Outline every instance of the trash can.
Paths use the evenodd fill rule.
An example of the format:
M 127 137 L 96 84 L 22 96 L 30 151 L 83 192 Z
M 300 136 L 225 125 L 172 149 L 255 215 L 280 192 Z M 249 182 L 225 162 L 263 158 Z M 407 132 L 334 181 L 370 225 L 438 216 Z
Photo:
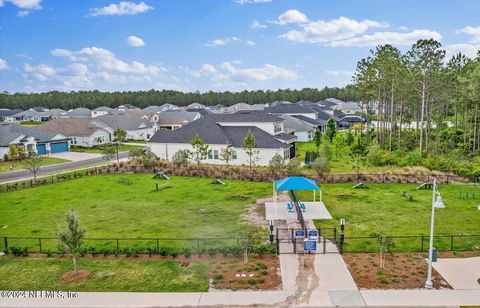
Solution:
M 432 262 L 436 262 L 437 260 L 438 252 L 437 248 L 433 247 L 432 250 Z

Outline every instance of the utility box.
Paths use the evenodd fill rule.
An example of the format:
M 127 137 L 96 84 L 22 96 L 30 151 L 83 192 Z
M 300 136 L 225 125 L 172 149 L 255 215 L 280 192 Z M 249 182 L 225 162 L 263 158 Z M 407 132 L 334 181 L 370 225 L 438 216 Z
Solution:
M 432 262 L 436 262 L 437 261 L 438 253 L 438 249 L 434 247 L 432 249 Z

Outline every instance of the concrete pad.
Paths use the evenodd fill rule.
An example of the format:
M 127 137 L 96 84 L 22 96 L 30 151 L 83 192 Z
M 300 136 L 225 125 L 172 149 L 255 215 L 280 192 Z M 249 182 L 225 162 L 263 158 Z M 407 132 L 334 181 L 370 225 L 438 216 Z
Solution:
M 319 284 L 317 288 L 319 290 L 358 290 L 358 289 L 341 255 L 337 253 L 333 253 L 329 254 L 315 254 L 315 270 L 319 278 Z
M 480 257 L 473 257 L 471 258 L 441 258 L 434 262 L 433 266 L 450 285 L 455 289 L 480 289 L 480 285 L 477 280 L 480 278 Z
M 367 306 L 436 306 L 440 307 L 451 306 L 473 306 L 480 305 L 480 290 L 430 290 L 420 289 L 418 290 L 361 290 L 360 292 Z
M 365 306 L 365 303 L 359 291 L 347 290 L 341 290 L 343 291 L 337 290 L 339 291 L 330 291 L 328 292 L 331 299 L 333 305 L 338 307 L 339 306 L 346 306 L 350 307 L 355 306 L 355 307 L 360 306 Z
M 299 263 L 298 256 L 293 254 L 280 254 L 279 257 L 280 266 L 282 281 L 282 289 L 286 291 L 295 291 L 297 287 L 296 282 L 297 275 L 299 274 Z
M 102 155 L 100 154 L 93 153 L 73 152 L 64 152 L 60 153 L 51 154 L 47 157 L 50 157 L 64 159 L 76 162 L 77 161 L 87 160 L 89 159 L 102 157 Z
M 265 206 L 266 220 L 286 220 L 287 222 L 296 221 L 297 217 L 295 210 L 293 212 L 289 212 L 287 208 L 287 202 L 276 201 L 277 210 L 275 214 L 275 207 L 273 202 L 265 202 Z M 321 219 L 333 219 L 323 202 L 304 202 L 306 210 L 303 212 L 304 220 Z

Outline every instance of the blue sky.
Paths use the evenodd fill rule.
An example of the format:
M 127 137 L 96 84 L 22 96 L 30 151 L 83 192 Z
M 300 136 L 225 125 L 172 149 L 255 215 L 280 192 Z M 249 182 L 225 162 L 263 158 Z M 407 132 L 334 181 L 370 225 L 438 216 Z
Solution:
M 403 50 L 407 50 L 416 39 L 433 37 L 440 40 L 449 55 L 461 51 L 473 56 L 480 47 L 480 1 L 425 1 L 405 0 L 401 1 L 365 0 L 361 1 L 265 0 L 180 0 L 109 1 L 13 0 L 0 0 L 0 90 L 12 92 L 41 92 L 51 90 L 69 91 L 98 89 L 103 91 L 128 90 L 169 89 L 189 91 L 265 89 L 342 86 L 349 82 L 358 60 L 368 55 L 370 49 L 379 44 L 390 43 Z

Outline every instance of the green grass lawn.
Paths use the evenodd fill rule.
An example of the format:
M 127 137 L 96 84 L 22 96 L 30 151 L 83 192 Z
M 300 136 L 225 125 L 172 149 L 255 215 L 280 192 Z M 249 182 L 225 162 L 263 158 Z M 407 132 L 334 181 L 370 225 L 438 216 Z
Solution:
M 0 173 L 5 172 L 15 171 L 24 169 L 23 164 L 22 166 L 21 162 L 17 161 L 12 164 L 12 162 L 8 161 L 0 161 Z M 57 158 L 49 157 L 45 157 L 41 159 L 42 161 L 42 166 L 45 166 L 69 162 L 69 160 Z
M 359 236 L 370 236 L 377 231 L 383 231 L 390 235 L 428 235 L 430 231 L 431 203 L 432 194 L 431 190 L 416 190 L 417 185 L 405 184 L 368 184 L 371 189 L 352 189 L 353 184 L 335 184 L 331 185 L 321 185 L 323 192 L 323 201 L 333 217 L 333 220 L 316 220 L 316 226 L 320 228 L 338 226 L 340 218 L 346 218 L 346 236 L 354 237 Z M 475 188 L 471 185 L 438 185 L 446 207 L 445 209 L 437 209 L 435 215 L 435 234 L 439 235 L 464 234 L 480 234 L 480 211 L 476 208 L 480 202 L 480 188 Z M 406 247 L 421 248 L 421 239 L 396 239 L 399 250 Z M 457 239 L 456 244 L 470 246 L 475 243 L 480 247 L 480 237 Z M 450 249 L 450 238 L 444 238 L 438 240 L 444 249 Z M 458 194 L 462 191 L 470 193 L 470 200 L 460 199 Z M 302 192 L 299 196 L 304 200 L 312 199 L 311 192 Z M 401 194 L 405 191 L 414 197 L 414 201 L 408 201 L 406 197 Z M 472 192 L 476 192 L 476 199 L 471 198 Z M 428 239 L 425 239 L 425 244 L 428 244 Z
M 247 204 L 255 203 L 257 198 L 271 195 L 271 183 L 265 183 L 234 181 L 226 181 L 227 185 L 211 185 L 211 179 L 180 177 L 172 177 L 170 181 L 172 187 L 155 192 L 155 183 L 164 184 L 166 180 L 153 180 L 151 174 L 124 174 L 118 175 L 91 176 L 80 179 L 9 193 L 2 193 L 0 204 L 0 235 L 17 236 L 54 236 L 58 224 L 62 222 L 64 215 L 70 207 L 74 207 L 81 216 L 82 223 L 87 231 L 87 237 L 226 237 L 238 235 L 245 227 L 240 218 Z M 119 177 L 130 179 L 134 182 L 130 185 L 116 183 Z
M 90 148 L 76 147 L 71 147 L 71 151 L 74 152 L 92 153 L 96 154 L 100 154 L 102 153 L 101 148 L 101 146 L 98 146 Z M 121 144 L 119 146 L 119 152 L 127 152 L 134 149 L 139 149 L 144 147 L 141 146 L 137 146 Z M 109 145 L 114 147 L 116 146 L 114 145 Z
M 79 270 L 91 270 L 91 276 L 82 282 L 65 284 L 61 280 L 62 275 L 67 272 L 72 271 L 72 261 L 68 258 L 41 258 L 1 257 L 0 262 L 0 290 L 43 290 L 112 292 L 113 291 L 146 292 L 208 292 L 208 273 L 209 263 L 192 262 L 187 268 L 180 268 L 178 262 L 172 261 L 124 259 L 103 259 L 81 258 L 78 261 Z

